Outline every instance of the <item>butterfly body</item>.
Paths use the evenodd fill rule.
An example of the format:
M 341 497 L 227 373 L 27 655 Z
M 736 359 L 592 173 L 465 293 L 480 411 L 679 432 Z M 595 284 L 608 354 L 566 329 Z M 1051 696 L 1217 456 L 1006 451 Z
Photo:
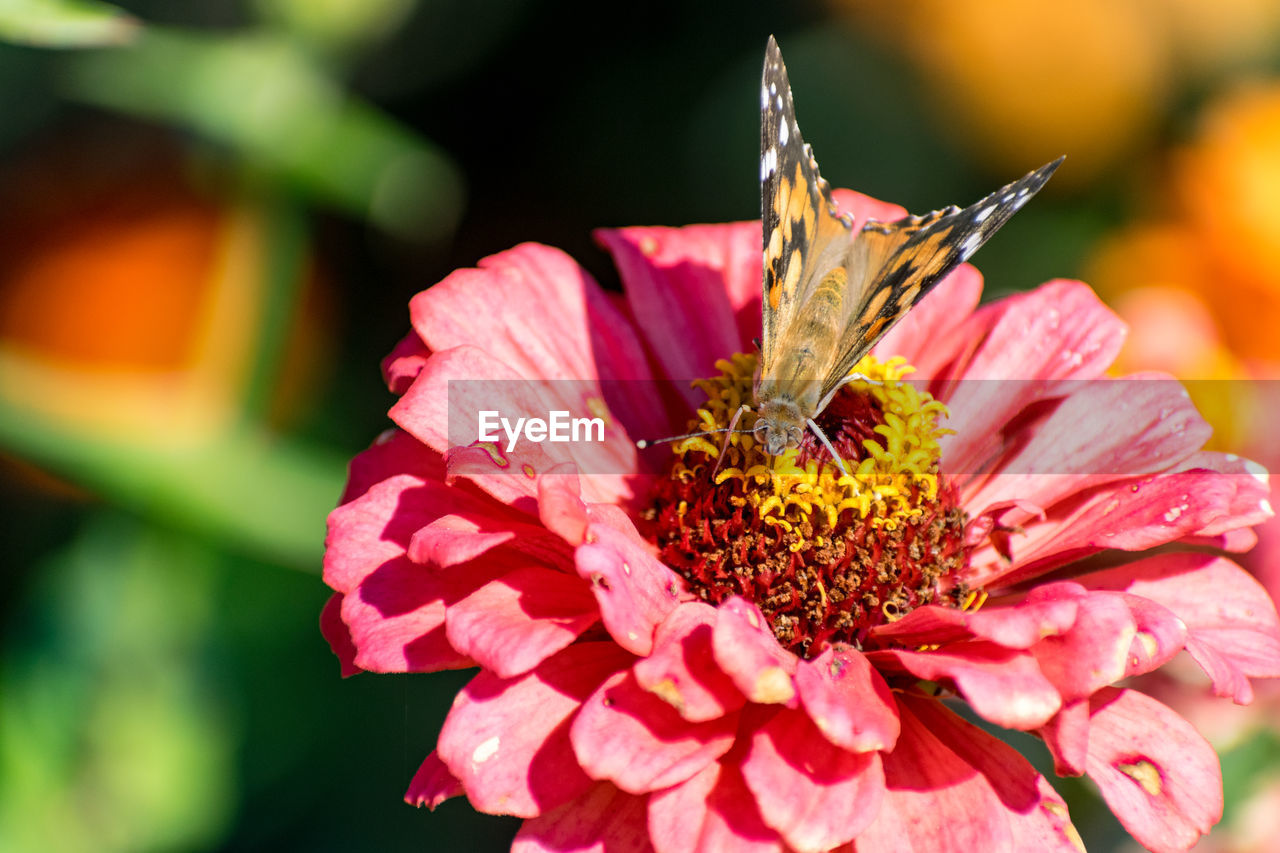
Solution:
M 797 125 L 786 69 L 772 36 L 767 47 L 761 89 L 761 171 L 763 238 L 763 331 L 759 370 L 754 390 L 755 438 L 771 456 L 799 445 L 808 428 L 836 455 L 814 420 L 851 376 L 853 367 L 881 337 L 951 271 L 966 260 L 1046 182 L 1062 158 L 1034 171 L 963 210 L 954 206 L 889 222 L 870 220 L 856 227 L 851 217 L 838 211 L 809 146 L 804 143 Z

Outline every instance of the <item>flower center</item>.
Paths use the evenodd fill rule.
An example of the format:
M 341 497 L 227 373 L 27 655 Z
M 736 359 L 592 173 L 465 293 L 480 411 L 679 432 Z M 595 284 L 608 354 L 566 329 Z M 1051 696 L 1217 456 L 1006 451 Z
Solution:
M 959 508 L 956 490 L 939 476 L 939 438 L 948 432 L 937 424 L 947 413 L 943 404 L 901 380 L 912 369 L 901 357 L 882 362 L 868 355 L 852 371 L 872 381 L 854 381 L 839 392 L 816 421 L 843 461 L 843 469 L 809 430 L 798 447 L 770 457 L 752 435 L 756 414 L 744 411 L 722 454 L 723 433 L 677 441 L 668 477 L 660 478 L 641 517 L 643 531 L 657 545 L 665 562 L 681 573 L 697 596 L 714 604 L 738 594 L 760 607 L 782 645 L 803 657 L 814 657 L 831 644 L 875 646 L 868 632 L 877 625 L 895 621 L 917 606 L 945 599 L 959 607 L 967 595 L 960 579 L 969 557 L 964 546 L 965 513 Z M 694 383 L 708 395 L 691 430 L 725 430 L 743 403 L 751 401 L 756 355 L 739 354 L 716 363 L 722 375 Z

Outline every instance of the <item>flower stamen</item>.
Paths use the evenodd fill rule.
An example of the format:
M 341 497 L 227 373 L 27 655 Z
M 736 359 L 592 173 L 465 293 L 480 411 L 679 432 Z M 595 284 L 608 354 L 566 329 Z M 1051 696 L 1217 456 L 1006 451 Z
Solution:
M 882 362 L 868 355 L 852 371 L 860 376 L 839 392 L 817 420 L 830 440 L 830 448 L 808 433 L 798 447 L 770 457 L 752 435 L 756 413 L 747 409 L 723 448 L 701 435 L 675 442 L 669 476 L 660 481 L 643 516 L 649 536 L 703 599 L 715 604 L 733 595 L 744 596 L 761 607 L 782 644 L 802 655 L 815 655 L 831 643 L 868 644 L 871 627 L 898 619 L 917 606 L 937 600 L 943 590 L 958 590 L 968 554 L 963 546 L 965 515 L 938 473 L 939 439 L 951 431 L 937 425 L 948 414 L 942 404 L 902 379 L 913 370 L 901 357 Z M 741 353 L 716 363 L 722 374 L 693 383 L 708 395 L 689 431 L 720 431 L 750 398 L 757 357 Z

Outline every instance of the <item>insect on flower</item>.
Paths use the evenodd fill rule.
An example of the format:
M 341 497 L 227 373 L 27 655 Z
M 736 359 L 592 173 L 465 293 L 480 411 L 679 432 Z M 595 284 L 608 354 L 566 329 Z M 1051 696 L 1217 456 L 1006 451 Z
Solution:
M 763 230 L 763 332 L 758 375 L 754 385 L 754 437 L 772 457 L 798 446 L 806 428 L 811 429 L 843 471 L 843 462 L 815 420 L 845 383 L 866 378 L 850 371 L 870 348 L 956 267 L 967 260 L 1044 185 L 1064 158 L 1058 158 L 964 209 L 953 206 L 888 222 L 869 220 L 855 231 L 852 217 L 838 210 L 809 145 L 804 142 L 797 123 L 786 68 L 775 39 L 769 37 L 761 84 L 761 178 Z M 732 434 L 748 404 L 736 412 L 726 431 Z

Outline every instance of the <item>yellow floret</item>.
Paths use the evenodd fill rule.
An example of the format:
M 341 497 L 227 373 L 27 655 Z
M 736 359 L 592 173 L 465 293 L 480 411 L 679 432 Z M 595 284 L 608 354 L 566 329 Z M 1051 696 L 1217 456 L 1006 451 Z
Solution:
M 877 401 L 884 421 L 873 429 L 880 439 L 864 439 L 865 458 L 858 462 L 845 460 L 846 475 L 832 459 L 811 459 L 800 469 L 794 448 L 774 458 L 764 453 L 750 433 L 757 414 L 745 410 L 726 446 L 705 436 L 687 438 L 673 446 L 680 458 L 672 474 L 684 480 L 709 474 L 726 447 L 715 481 L 719 485 L 735 478 L 759 488 L 744 488 L 744 498 L 734 500 L 735 505 L 751 505 L 761 520 L 792 533 L 806 520 L 816 536 L 810 541 L 799 539 L 790 546 L 795 550 L 824 540 L 819 532 L 835 528 L 841 514 L 850 510 L 880 529 L 895 530 L 899 523 L 924 511 L 913 502 L 922 499 L 933 501 L 938 493 L 939 439 L 952 432 L 937 425 L 948 413 L 946 407 L 928 394 L 901 380 L 915 369 L 898 356 L 884 362 L 867 355 L 850 371 L 870 381 L 854 380 L 850 388 Z M 754 354 L 738 354 L 715 363 L 722 375 L 692 383 L 707 394 L 707 404 L 698 410 L 694 430 L 723 430 L 745 402 L 750 402 L 756 363 Z M 689 453 L 703 454 L 692 461 Z

